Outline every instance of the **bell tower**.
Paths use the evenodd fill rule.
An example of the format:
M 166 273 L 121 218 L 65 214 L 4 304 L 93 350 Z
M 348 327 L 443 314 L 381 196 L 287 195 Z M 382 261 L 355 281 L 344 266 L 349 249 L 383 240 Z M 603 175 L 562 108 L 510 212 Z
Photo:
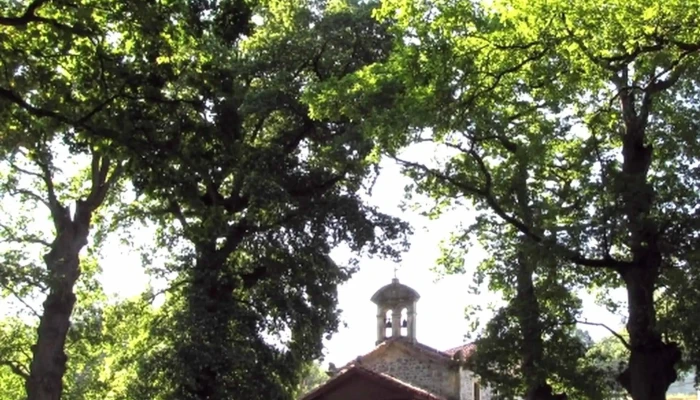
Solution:
M 416 342 L 416 305 L 420 295 L 413 289 L 403 284 L 395 277 L 390 284 L 386 285 L 381 288 L 372 296 L 371 301 L 377 305 L 377 338 L 376 345 L 391 337 L 397 337 L 404 336 L 412 342 Z M 387 333 L 387 329 L 391 329 L 390 334 Z M 405 334 L 401 331 L 405 328 Z

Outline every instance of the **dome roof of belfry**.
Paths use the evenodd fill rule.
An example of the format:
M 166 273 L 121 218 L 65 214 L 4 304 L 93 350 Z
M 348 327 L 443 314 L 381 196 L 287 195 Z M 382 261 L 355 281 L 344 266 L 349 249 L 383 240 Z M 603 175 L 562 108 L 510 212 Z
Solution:
M 413 289 L 403 284 L 399 283 L 399 279 L 393 278 L 391 284 L 386 285 L 381 288 L 372 296 L 371 301 L 378 305 L 397 303 L 408 303 L 416 301 L 420 298 L 420 295 Z

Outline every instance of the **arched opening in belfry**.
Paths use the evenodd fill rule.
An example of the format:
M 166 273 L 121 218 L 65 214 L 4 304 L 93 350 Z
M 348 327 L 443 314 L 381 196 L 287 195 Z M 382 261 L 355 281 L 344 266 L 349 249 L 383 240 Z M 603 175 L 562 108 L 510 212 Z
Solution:
M 392 311 L 388 309 L 385 313 L 385 319 L 384 317 L 385 323 L 384 321 L 385 327 L 385 337 L 388 337 L 387 338 L 392 336 L 392 331 L 393 327 L 392 322 Z
M 405 337 L 408 336 L 408 312 L 407 308 L 403 308 L 401 311 L 400 324 L 401 322 L 401 336 Z

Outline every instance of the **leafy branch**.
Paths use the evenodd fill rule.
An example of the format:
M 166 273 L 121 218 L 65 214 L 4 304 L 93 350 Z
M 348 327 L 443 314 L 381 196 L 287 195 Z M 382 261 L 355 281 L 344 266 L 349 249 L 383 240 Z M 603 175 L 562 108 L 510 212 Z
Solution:
M 404 160 L 392 155 L 392 158 L 405 167 L 409 167 L 421 171 L 425 174 L 431 176 L 449 184 L 465 193 L 475 196 L 485 201 L 493 212 L 503 220 L 517 229 L 535 242 L 551 246 L 558 251 L 567 259 L 572 262 L 583 266 L 595 268 L 607 268 L 618 269 L 625 268 L 631 265 L 629 262 L 615 259 L 611 256 L 599 259 L 588 258 L 576 251 L 568 248 L 552 239 L 537 233 L 536 228 L 528 225 L 515 216 L 505 210 L 493 192 L 493 183 L 491 174 L 483 158 L 474 150 L 470 149 L 467 153 L 476 161 L 485 181 L 482 188 L 470 182 L 466 182 L 444 172 L 419 163 Z

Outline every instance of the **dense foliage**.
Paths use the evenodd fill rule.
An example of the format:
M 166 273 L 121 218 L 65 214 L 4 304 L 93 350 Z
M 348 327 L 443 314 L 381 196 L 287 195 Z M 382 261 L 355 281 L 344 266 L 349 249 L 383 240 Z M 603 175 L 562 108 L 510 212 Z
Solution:
M 698 7 L 686 1 L 616 0 L 504 0 L 464 2 L 441 0 L 167 0 L 163 1 L 61 0 L 0 0 L 0 279 L 3 304 L 12 305 L 0 324 L 0 395 L 4 398 L 57 399 L 290 399 L 306 389 L 324 338 L 338 328 L 337 286 L 349 279 L 358 265 L 338 265 L 327 256 L 336 245 L 347 245 L 353 252 L 399 259 L 410 227 L 362 201 L 384 156 L 395 159 L 413 183 L 406 192 L 425 194 L 435 202 L 428 215 L 437 219 L 450 206 L 476 209 L 477 220 L 454 234 L 439 261 L 447 273 L 464 273 L 464 254 L 477 242 L 491 255 L 475 271 L 480 289 L 499 292 L 504 302 L 482 329 L 472 367 L 506 399 L 607 398 L 624 390 L 636 400 L 662 399 L 678 371 L 700 366 L 700 327 L 691 316 L 700 311 L 698 249 L 700 16 Z M 147 253 L 144 268 L 168 285 L 164 293 L 117 301 L 106 297 L 98 284 L 100 249 L 109 236 L 146 226 L 155 230 L 153 252 L 166 254 L 162 267 Z M 576 291 L 626 289 L 627 334 L 593 346 L 578 330 L 581 303 Z M 438 161 L 404 158 L 404 148 L 427 145 Z
M 343 242 L 356 252 L 398 257 L 408 226 L 365 205 L 360 197 L 377 164 L 373 142 L 345 118 L 311 119 L 302 98 L 305 90 L 318 82 L 346 75 L 387 55 L 391 42 L 385 27 L 370 16 L 373 6 L 341 2 L 249 2 L 245 1 L 140 3 L 84 2 L 80 4 L 39 0 L 26 4 L 3 2 L 1 25 L 4 77 L 1 88 L 4 157 L 8 171 L 5 193 L 21 204 L 47 205 L 56 227 L 47 237 L 16 235 L 27 223 L 24 215 L 4 233 L 18 242 L 19 248 L 7 251 L 17 264 L 7 269 L 7 286 L 23 301 L 20 284 L 38 274 L 37 290 L 49 289 L 35 337 L 22 327 L 27 346 L 11 348 L 34 354 L 2 361 L 24 379 L 29 399 L 54 399 L 87 395 L 70 386 L 66 361 L 74 338 L 79 336 L 82 304 L 76 305 L 75 289 L 84 268 L 78 256 L 90 237 L 97 211 L 123 176 L 138 201 L 109 210 L 105 227 L 146 220 L 158 226 L 157 243 L 171 253 L 166 268 L 157 272 L 168 275 L 173 286 L 158 316 L 147 329 L 149 347 L 134 360 L 139 378 L 125 388 L 128 398 L 290 398 L 306 364 L 320 356 L 322 338 L 335 330 L 338 322 L 336 286 L 349 278 L 355 267 L 337 265 L 327 256 L 332 248 Z M 88 155 L 88 172 L 66 184 L 56 181 L 54 159 L 67 164 L 84 161 Z M 50 246 L 45 264 L 23 267 L 30 258 L 28 242 Z M 98 384 L 101 380 L 81 373 L 80 381 Z M 79 339 L 75 346 L 87 346 L 86 339 Z M 32 171 L 16 160 L 35 165 Z
M 473 202 L 483 223 L 465 236 L 485 238 L 484 218 L 515 228 L 525 240 L 539 245 L 540 253 L 559 259 L 563 282 L 581 281 L 588 286 L 624 286 L 628 294 L 629 363 L 619 380 L 634 399 L 661 399 L 674 378 L 683 347 L 694 354 L 696 329 L 687 318 L 667 322 L 679 329 L 662 339 L 663 324 L 657 314 L 660 294 L 684 298 L 695 274 L 694 260 L 697 250 L 698 158 L 697 135 L 698 91 L 697 76 L 700 47 L 697 8 L 689 2 L 623 1 L 516 1 L 465 2 L 393 0 L 384 2 L 379 17 L 391 22 L 399 39 L 390 60 L 369 67 L 338 84 L 318 90 L 314 112 L 319 116 L 340 108 L 349 118 L 365 121 L 367 131 L 372 131 L 415 181 L 417 190 L 428 194 L 444 207 Z M 400 148 L 416 142 L 432 142 L 443 157 L 439 165 L 401 158 Z M 694 308 L 688 301 L 680 301 L 686 311 Z M 508 259 L 491 266 L 504 266 Z

